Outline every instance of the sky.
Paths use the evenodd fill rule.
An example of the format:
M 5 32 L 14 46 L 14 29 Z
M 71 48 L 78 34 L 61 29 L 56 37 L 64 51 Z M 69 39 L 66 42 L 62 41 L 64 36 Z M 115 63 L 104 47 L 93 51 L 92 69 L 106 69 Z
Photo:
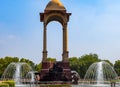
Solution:
M 60 0 L 64 5 L 66 8 L 68 13 L 72 13 L 72 14 L 68 23 L 68 39 L 69 57 L 79 57 L 86 54 L 93 53 L 98 54 L 99 58 L 104 60 L 105 59 L 109 60 L 113 63 L 118 60 L 120 60 L 120 0 Z M 42 58 L 43 42 L 43 24 L 44 23 L 40 22 L 40 18 L 39 13 L 44 12 L 44 10 L 47 4 L 50 0 L 0 0 L 0 58 L 7 56 L 23 58 L 26 58 L 36 63 L 36 64 L 41 62 Z M 58 60 L 62 60 L 62 27 L 60 23 L 53 21 L 48 24 L 47 29 L 47 39 L 48 57 L 56 58 Z

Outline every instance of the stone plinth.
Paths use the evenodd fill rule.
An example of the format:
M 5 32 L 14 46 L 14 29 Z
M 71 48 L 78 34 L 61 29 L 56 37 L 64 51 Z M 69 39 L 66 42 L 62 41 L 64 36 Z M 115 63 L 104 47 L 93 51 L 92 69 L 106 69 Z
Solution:
M 41 77 L 40 81 L 71 81 L 71 71 L 69 65 L 69 63 L 67 62 L 57 62 L 53 63 L 49 62 L 43 62 L 42 65 L 42 69 L 40 73 L 40 79 Z

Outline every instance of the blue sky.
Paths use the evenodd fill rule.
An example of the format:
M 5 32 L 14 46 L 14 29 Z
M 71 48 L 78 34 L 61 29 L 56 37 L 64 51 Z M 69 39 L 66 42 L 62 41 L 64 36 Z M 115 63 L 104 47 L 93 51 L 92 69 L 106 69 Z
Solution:
M 70 20 L 68 24 L 69 43 L 69 56 L 72 57 L 74 56 L 79 57 L 85 54 L 94 53 L 98 54 L 99 58 L 104 59 L 109 59 L 113 64 L 115 60 L 120 60 L 120 7 L 120 0 L 61 0 L 61 1 L 64 5 L 66 7 L 67 11 L 72 13 Z M 0 57 L 11 56 L 16 56 L 22 58 L 22 57 L 27 58 L 28 58 L 36 63 L 40 62 L 42 58 L 43 28 L 43 23 L 40 22 L 39 12 L 44 12 L 45 5 L 46 6 L 49 1 L 50 0 L 0 0 Z M 54 57 L 58 59 L 56 60 L 61 60 L 62 58 L 61 53 L 62 55 L 62 28 L 60 24 L 61 23 L 56 22 L 52 22 L 47 25 L 48 32 L 48 57 Z

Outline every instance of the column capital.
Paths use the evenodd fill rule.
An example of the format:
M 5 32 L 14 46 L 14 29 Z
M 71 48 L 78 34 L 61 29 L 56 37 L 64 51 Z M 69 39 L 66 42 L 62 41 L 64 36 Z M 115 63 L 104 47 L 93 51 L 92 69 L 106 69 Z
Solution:
M 46 31 L 46 28 L 47 24 L 45 22 L 44 24 L 44 28 Z
M 67 26 L 67 22 L 65 22 L 64 24 L 63 22 L 63 27 L 66 27 Z
M 47 26 L 47 23 L 44 23 L 44 26 Z

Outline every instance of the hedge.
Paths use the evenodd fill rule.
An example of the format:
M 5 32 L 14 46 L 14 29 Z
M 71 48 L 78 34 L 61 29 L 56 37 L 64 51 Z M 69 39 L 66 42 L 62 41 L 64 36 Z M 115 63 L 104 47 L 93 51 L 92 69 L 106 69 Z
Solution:
M 15 82 L 10 80 L 11 81 L 7 80 L 9 81 L 5 81 L 1 82 L 4 83 L 9 84 L 9 87 L 15 87 Z
M 9 87 L 9 84 L 5 83 L 0 83 L 0 87 Z

